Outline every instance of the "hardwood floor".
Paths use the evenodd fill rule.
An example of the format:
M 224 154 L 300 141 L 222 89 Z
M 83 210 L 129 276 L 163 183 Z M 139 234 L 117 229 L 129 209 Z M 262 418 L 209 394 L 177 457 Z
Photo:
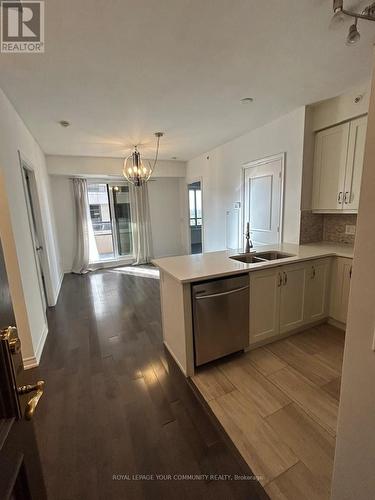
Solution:
M 50 329 L 40 367 L 26 372 L 30 383 L 39 378 L 46 380 L 46 389 L 34 419 L 49 498 L 53 500 L 168 499 L 268 499 L 260 484 L 253 480 L 222 480 L 218 476 L 200 480 L 145 480 L 127 479 L 135 474 L 252 475 L 251 470 L 212 416 L 197 397 L 192 383 L 183 376 L 162 345 L 160 318 L 159 281 L 106 270 L 82 276 L 69 275 L 65 277 L 57 306 L 48 315 Z M 207 390 L 216 398 L 233 390 L 232 384 L 221 374 L 207 381 Z M 287 457 L 286 464 L 291 465 L 298 460 Z M 254 417 L 257 425 L 263 425 L 260 419 Z
M 329 500 L 335 447 L 335 440 L 344 343 L 344 332 L 326 324 L 244 354 L 232 356 L 204 367 L 193 378 L 194 383 L 250 467 L 259 478 L 271 499 L 280 500 Z

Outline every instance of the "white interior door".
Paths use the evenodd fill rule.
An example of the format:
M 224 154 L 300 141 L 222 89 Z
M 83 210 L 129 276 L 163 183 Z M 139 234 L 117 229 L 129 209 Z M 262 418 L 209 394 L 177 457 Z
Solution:
M 40 216 L 36 187 L 36 182 L 34 172 L 23 164 L 22 170 L 24 183 L 26 201 L 28 213 L 31 234 L 33 242 L 33 246 L 39 284 L 42 303 L 45 312 L 47 307 L 47 293 L 44 269 L 44 242 L 42 232 Z
M 250 231 L 253 244 L 271 244 L 281 242 L 282 214 L 282 198 L 283 174 L 284 154 L 267 158 L 246 165 L 244 171 L 244 227 L 246 222 L 250 222 Z

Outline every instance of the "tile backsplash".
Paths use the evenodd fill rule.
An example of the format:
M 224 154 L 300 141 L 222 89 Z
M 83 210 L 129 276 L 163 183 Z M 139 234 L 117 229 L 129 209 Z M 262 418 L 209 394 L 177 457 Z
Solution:
M 356 226 L 357 218 L 357 214 L 324 214 L 323 235 L 323 240 L 333 242 L 348 244 L 354 245 L 355 235 L 345 234 L 346 226 L 348 225 L 352 225 Z
M 323 230 L 324 214 L 316 214 L 309 211 L 301 211 L 300 237 L 300 243 L 302 244 L 318 242 L 323 240 Z
M 345 234 L 347 224 L 356 226 L 357 214 L 317 214 L 310 211 L 302 211 L 301 216 L 300 243 L 303 244 L 322 241 L 326 241 L 347 244 L 354 244 L 355 235 L 351 235 Z

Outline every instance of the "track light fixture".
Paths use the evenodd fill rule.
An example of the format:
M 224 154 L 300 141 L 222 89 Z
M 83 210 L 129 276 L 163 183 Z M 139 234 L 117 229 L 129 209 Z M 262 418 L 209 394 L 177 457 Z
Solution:
M 350 26 L 346 41 L 348 45 L 352 45 L 359 41 L 360 35 L 357 25 L 359 19 L 364 20 L 371 21 L 375 21 L 375 1 L 363 9 L 362 12 L 358 13 L 348 10 L 344 9 L 344 0 L 333 0 L 333 10 L 334 14 L 332 20 L 333 23 L 339 22 L 347 17 L 351 17 L 355 19 L 354 23 Z

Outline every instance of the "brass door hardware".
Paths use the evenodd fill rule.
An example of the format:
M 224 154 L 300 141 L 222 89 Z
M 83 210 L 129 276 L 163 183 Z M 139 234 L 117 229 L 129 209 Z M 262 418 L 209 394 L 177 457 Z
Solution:
M 39 401 L 43 394 L 45 382 L 43 381 L 39 381 L 35 384 L 31 385 L 26 385 L 18 387 L 17 391 L 19 395 L 24 395 L 36 391 L 36 394 L 27 403 L 24 416 L 26 420 L 31 420 L 34 414 Z
M 15 354 L 20 352 L 21 346 L 21 342 L 18 336 L 17 328 L 13 326 L 9 326 L 9 327 L 0 331 L 0 339 L 8 341 L 9 347 L 12 354 Z

